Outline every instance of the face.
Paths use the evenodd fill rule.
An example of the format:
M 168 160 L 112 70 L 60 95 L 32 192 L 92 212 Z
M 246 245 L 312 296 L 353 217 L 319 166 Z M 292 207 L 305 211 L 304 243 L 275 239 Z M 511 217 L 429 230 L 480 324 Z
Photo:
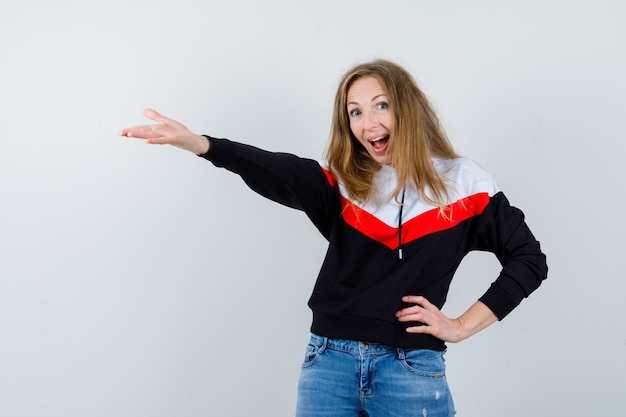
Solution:
M 391 156 L 388 152 L 389 143 L 393 138 L 393 132 L 395 124 L 395 117 L 389 106 L 389 100 L 385 90 L 376 77 L 363 77 L 353 82 L 347 93 L 347 109 L 351 130 L 353 134 L 365 148 L 373 159 L 380 164 L 391 164 Z

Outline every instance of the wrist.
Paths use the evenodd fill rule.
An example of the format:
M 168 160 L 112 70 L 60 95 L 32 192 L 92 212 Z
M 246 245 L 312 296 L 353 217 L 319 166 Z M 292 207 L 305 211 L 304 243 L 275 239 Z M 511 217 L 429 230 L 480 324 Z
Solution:
M 477 331 L 471 327 L 467 322 L 468 321 L 463 320 L 462 316 L 452 320 L 456 323 L 456 342 L 460 342 L 472 336 Z
M 497 318 L 493 312 L 485 305 L 479 301 L 473 305 L 463 314 L 454 320 L 457 324 L 458 333 L 457 334 L 460 340 L 464 340 L 481 331 L 492 324 L 497 321 Z
M 196 151 L 196 155 L 203 155 L 207 153 L 208 153 L 211 148 L 211 138 L 205 135 L 195 135 L 197 136 L 197 140 L 196 140 L 198 145 Z

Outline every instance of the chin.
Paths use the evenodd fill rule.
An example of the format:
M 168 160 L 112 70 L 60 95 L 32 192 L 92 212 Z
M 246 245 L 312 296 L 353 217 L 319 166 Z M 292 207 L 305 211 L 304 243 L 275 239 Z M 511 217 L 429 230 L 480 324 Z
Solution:
M 381 165 L 390 165 L 391 163 L 391 157 L 387 155 L 379 156 L 381 155 L 370 155 L 374 161 Z

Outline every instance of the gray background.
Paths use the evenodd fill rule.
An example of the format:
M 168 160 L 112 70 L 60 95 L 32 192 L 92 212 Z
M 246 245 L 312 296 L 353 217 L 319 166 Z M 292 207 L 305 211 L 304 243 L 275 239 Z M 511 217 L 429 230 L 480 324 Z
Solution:
M 521 207 L 548 256 L 551 275 L 542 288 L 503 321 L 464 342 L 448 347 L 448 375 L 460 416 L 491 417 L 616 415 L 623 412 L 626 335 L 624 320 L 624 181 L 626 74 L 626 7 L 622 1 L 377 1 L 131 0 L 85 1 L 3 0 L 0 6 L 0 413 L 2 417 L 293 415 L 297 377 L 307 339 L 310 313 L 306 305 L 326 244 L 302 214 L 268 202 L 247 190 L 240 179 L 178 149 L 154 146 L 116 136 L 119 129 L 146 122 L 140 111 L 151 106 L 200 133 L 229 137 L 263 147 L 320 159 L 328 136 L 333 96 L 341 74 L 353 64 L 379 57 L 395 60 L 412 72 L 438 110 L 458 151 L 478 162 L 495 177 L 514 205 Z M 457 316 L 482 294 L 499 270 L 494 256 L 474 253 L 461 265 L 444 312 Z

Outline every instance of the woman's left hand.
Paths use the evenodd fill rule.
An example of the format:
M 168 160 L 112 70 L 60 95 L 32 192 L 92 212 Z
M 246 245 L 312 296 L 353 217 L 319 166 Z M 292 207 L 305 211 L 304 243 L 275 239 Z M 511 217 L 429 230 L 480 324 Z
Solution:
M 409 295 L 402 298 L 403 302 L 409 303 L 414 305 L 396 312 L 396 318 L 401 322 L 405 323 L 412 322 L 420 323 L 422 325 L 410 326 L 405 330 L 409 333 L 419 333 L 432 335 L 443 341 L 453 343 L 459 342 L 467 338 L 497 321 L 497 317 L 487 306 L 480 302 L 477 302 L 473 305 L 460 317 L 452 319 L 443 314 L 436 306 L 431 303 L 423 296 L 415 296 Z
M 457 342 L 462 340 L 460 336 L 461 330 L 460 324 L 458 320 L 450 319 L 439 310 L 436 306 L 431 303 L 423 296 L 406 296 L 402 298 L 403 302 L 410 303 L 415 305 L 407 307 L 395 313 L 399 322 L 415 322 L 422 323 L 422 325 L 410 326 L 405 330 L 409 333 L 421 333 L 430 334 L 441 340 L 448 342 Z

